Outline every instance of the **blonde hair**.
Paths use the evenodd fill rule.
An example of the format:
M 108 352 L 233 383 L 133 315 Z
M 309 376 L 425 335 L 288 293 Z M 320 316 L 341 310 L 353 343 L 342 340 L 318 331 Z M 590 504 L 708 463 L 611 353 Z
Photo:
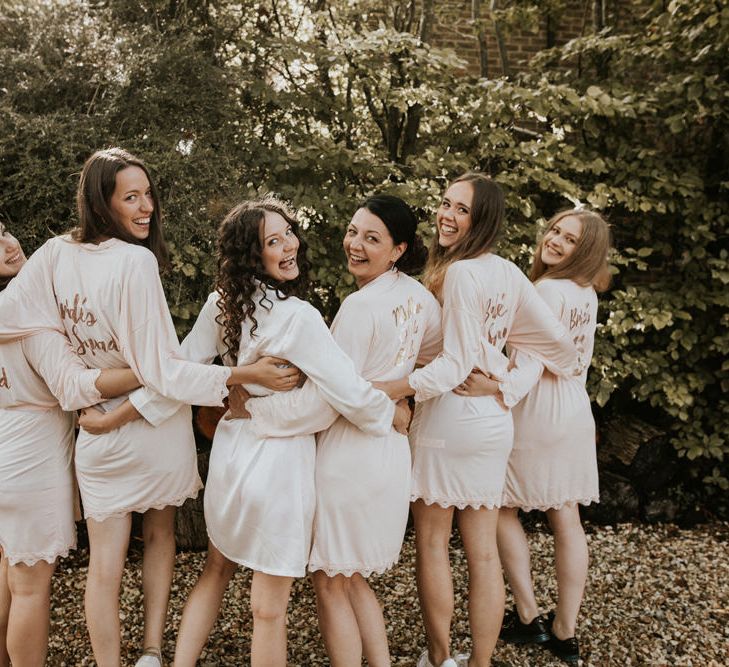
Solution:
M 440 295 L 446 272 L 451 263 L 460 260 L 474 258 L 487 252 L 492 248 L 500 233 L 504 217 L 505 205 L 504 195 L 500 186 L 489 177 L 481 173 L 469 172 L 457 178 L 450 183 L 449 187 L 458 182 L 469 182 L 473 189 L 473 197 L 470 214 L 471 220 L 471 227 L 464 238 L 451 248 L 443 248 L 435 237 L 431 243 L 423 277 L 423 284 L 436 296 Z
M 545 230 L 537 245 L 530 275 L 530 279 L 534 282 L 541 278 L 570 279 L 582 286 L 592 286 L 598 293 L 607 290 L 610 284 L 611 278 L 608 254 L 611 246 L 611 236 L 609 224 L 596 212 L 583 209 L 570 209 L 556 214 L 548 222 Z M 541 255 L 546 235 L 554 226 L 567 217 L 574 217 L 582 223 L 582 230 L 573 253 L 558 265 L 548 266 L 542 261 Z

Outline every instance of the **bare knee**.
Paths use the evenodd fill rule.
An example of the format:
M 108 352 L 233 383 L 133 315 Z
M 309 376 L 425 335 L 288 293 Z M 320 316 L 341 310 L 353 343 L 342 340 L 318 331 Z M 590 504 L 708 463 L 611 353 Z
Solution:
M 143 531 L 143 536 L 145 547 L 149 547 L 151 545 L 161 545 L 166 544 L 170 545 L 174 548 L 176 544 L 174 529 L 172 526 L 168 527 L 155 526 L 155 527 Z
M 547 518 L 553 533 L 556 537 L 576 535 L 577 536 L 584 533 L 581 522 L 578 505 L 566 506 L 560 509 L 555 509 L 547 511 Z
M 175 538 L 174 527 L 175 507 L 169 507 L 162 510 L 149 510 L 145 515 L 143 521 L 143 538 L 146 546 L 154 543 L 175 543 Z
M 448 553 L 451 534 L 450 527 L 447 531 L 443 526 L 424 525 L 416 526 L 416 546 L 418 551 L 422 552 L 426 552 L 431 555 L 447 555 Z
M 320 600 L 329 600 L 346 595 L 349 587 L 349 582 L 347 578 L 342 575 L 328 576 L 324 571 L 315 571 L 312 577 L 315 592 Z
M 286 616 L 287 612 L 288 600 L 284 601 L 277 599 L 260 596 L 251 599 L 251 608 L 254 621 L 269 623 L 285 623 Z
M 126 515 L 118 518 L 114 517 L 101 521 L 97 521 L 91 518 L 87 519 L 87 525 L 89 540 L 89 580 L 105 578 L 121 579 L 126 558 L 131 526 L 131 515 Z
M 495 570 L 500 570 L 501 566 L 496 535 L 496 526 L 494 522 L 488 523 L 483 522 L 479 524 L 473 523 L 468 526 L 461 524 L 461 531 L 468 568 L 470 577 L 478 576 L 482 573 L 487 576 Z
M 204 569 L 206 575 L 215 577 L 227 581 L 234 575 L 238 567 L 236 563 L 228 559 L 215 549 L 211 548 L 208 553 Z
M 371 589 L 366 579 L 361 574 L 355 573 L 351 577 L 347 578 L 347 583 L 352 594 L 357 595 L 369 593 Z
M 9 587 L 12 599 L 17 599 L 30 597 L 49 596 L 51 588 L 49 580 L 43 580 L 37 581 L 33 581 L 13 582 L 12 579 Z
M 484 570 L 493 568 L 495 565 L 500 567 L 500 562 L 498 550 L 494 544 L 495 547 L 479 550 L 475 553 L 466 553 L 469 570 Z
M 37 596 L 46 596 L 50 594 L 51 580 L 55 568 L 55 564 L 49 564 L 44 561 L 33 566 L 19 565 L 12 566 L 8 568 L 8 587 L 11 597 L 15 598 Z
M 415 521 L 416 544 L 419 551 L 425 550 L 433 554 L 447 554 L 451 535 L 453 515 L 453 508 L 444 509 L 436 505 L 427 506 L 420 502 L 411 504 Z
M 126 554 L 100 548 L 91 550 L 89 561 L 89 565 L 87 578 L 89 583 L 93 585 L 102 586 L 106 588 L 120 588 L 126 559 Z
M 251 606 L 254 622 L 285 624 L 287 609 L 291 586 L 293 582 L 293 577 L 282 577 L 270 575 L 256 571 L 253 576 L 251 588 Z

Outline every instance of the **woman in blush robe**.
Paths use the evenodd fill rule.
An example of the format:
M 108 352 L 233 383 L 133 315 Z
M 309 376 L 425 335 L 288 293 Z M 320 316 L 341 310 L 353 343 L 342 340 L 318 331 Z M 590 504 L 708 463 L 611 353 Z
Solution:
M 205 495 L 205 515 L 209 539 L 206 565 L 185 606 L 179 632 L 174 663 L 176 667 L 194 667 L 215 622 L 227 583 L 240 564 L 253 570 L 250 598 L 253 617 L 253 634 L 250 662 L 253 666 L 286 666 L 286 611 L 293 578 L 304 576 L 310 549 L 315 503 L 315 440 L 307 431 L 284 438 L 266 438 L 254 432 L 248 420 L 221 420 L 214 437 Z M 244 202 L 228 213 L 219 231 L 217 291 L 211 295 L 182 347 L 186 357 L 207 363 L 220 353 L 226 364 L 246 364 L 264 354 L 286 359 L 300 368 L 337 411 L 369 434 L 381 436 L 390 431 L 396 409 L 391 401 L 357 374 L 353 363 L 335 343 L 319 313 L 310 304 L 294 296 L 302 291 L 305 271 L 299 266 L 305 256 L 304 244 L 297 236 L 297 222 L 281 203 L 269 198 L 259 202 Z M 247 390 L 254 395 L 268 394 L 263 388 L 247 384 Z
M 508 360 L 501 352 L 505 344 L 528 351 L 557 373 L 572 374 L 576 364 L 576 351 L 564 328 L 537 294 L 533 286 L 516 266 L 490 252 L 501 226 L 505 199 L 499 186 L 483 174 L 467 174 L 453 181 L 445 192 L 436 216 L 437 238 L 431 246 L 424 282 L 443 303 L 443 350 L 435 360 L 401 380 L 380 384 L 395 399 L 414 394 L 417 404 L 410 435 L 413 457 L 412 507 L 416 532 L 416 572 L 428 646 L 419 658 L 418 667 L 455 667 L 456 661 L 450 655 L 450 625 L 453 612 L 453 594 L 448 551 L 452 520 L 456 513 L 469 569 L 469 617 L 473 649 L 467 663 L 472 667 L 489 666 L 501 624 L 504 601 L 504 589 L 496 542 L 496 530 L 513 430 L 510 408 L 520 397 L 520 384 L 507 377 Z M 503 379 L 504 403 L 491 396 L 461 397 L 452 391 L 465 381 L 473 368 Z
M 265 398 L 252 398 L 245 403 L 252 416 L 252 429 L 276 438 L 294 433 L 322 431 L 317 436 L 316 473 L 316 508 L 313 543 L 308 568 L 313 574 L 321 630 L 332 667 L 360 666 L 363 652 L 369 665 L 380 667 L 391 664 L 385 625 L 379 602 L 366 580 L 369 575 L 386 571 L 398 560 L 409 511 L 411 458 L 407 438 L 393 430 L 386 435 L 374 438 L 337 413 L 310 381 L 300 390 Z M 407 376 L 417 363 L 429 362 L 441 346 L 440 306 L 432 294 L 406 273 L 420 271 L 427 253 L 416 235 L 417 219 L 403 200 L 385 194 L 368 197 L 357 209 L 345 233 L 343 244 L 350 271 L 359 289 L 344 300 L 330 329 L 335 340 L 354 362 L 356 369 L 367 380 L 388 380 Z
M 537 246 L 531 276 L 538 292 L 569 332 L 581 354 L 583 371 L 577 376 L 557 377 L 537 363 L 528 384 L 537 384 L 514 409 L 514 447 L 510 455 L 498 532 L 499 551 L 517 607 L 507 615 L 500 635 L 505 641 L 519 644 L 546 643 L 555 655 L 572 664 L 579 661 L 579 646 L 574 632 L 587 576 L 588 556 L 587 544 L 581 524 L 578 505 L 599 501 L 594 421 L 585 383 L 594 343 L 597 309 L 597 292 L 608 288 L 610 275 L 608 261 L 610 234 L 608 224 L 596 213 L 585 210 L 568 210 L 553 216 Z M 518 509 L 545 511 L 554 535 L 558 599 L 556 611 L 545 619 L 539 615 L 531 578 L 528 542 L 518 517 Z M 482 378 L 474 376 L 469 380 L 470 396 L 488 390 Z M 515 352 L 516 363 L 521 364 L 522 352 Z
M 55 331 L 45 331 L 24 339 L 0 345 L 0 513 L 0 665 L 43 666 L 47 651 L 51 578 L 58 558 L 65 556 L 76 544 L 75 520 L 77 501 L 73 470 L 73 416 L 68 413 L 138 387 L 139 383 L 130 369 L 90 370 L 78 359 L 65 335 Z M 4 290 L 25 263 L 25 255 L 17 241 L 0 222 L 0 291 Z M 6 308 L 0 294 L 0 309 Z
M 145 620 L 144 653 L 137 667 L 160 667 L 162 638 L 175 559 L 174 509 L 201 489 L 189 408 L 185 406 L 163 422 L 155 407 L 156 393 L 187 403 L 220 405 L 227 392 L 227 385 L 247 381 L 272 382 L 272 388 L 284 387 L 296 369 L 277 369 L 270 359 L 235 369 L 191 363 L 182 357 L 161 284 L 158 263 L 166 260 L 159 198 L 146 165 L 122 149 L 108 149 L 92 154 L 83 167 L 77 194 L 79 225 L 71 234 L 51 239 L 35 252 L 17 278 L 5 290 L 0 321 L 0 340 L 10 340 L 48 327 L 66 333 L 78 355 L 89 368 L 129 366 L 144 386 L 128 399 L 146 420 L 136 419 L 111 432 L 95 436 L 82 430 L 76 444 L 75 465 L 89 534 L 90 558 L 85 599 L 86 618 L 96 662 L 102 667 L 120 666 L 119 593 L 131 527 L 131 512 L 142 512 L 145 549 L 143 576 Z

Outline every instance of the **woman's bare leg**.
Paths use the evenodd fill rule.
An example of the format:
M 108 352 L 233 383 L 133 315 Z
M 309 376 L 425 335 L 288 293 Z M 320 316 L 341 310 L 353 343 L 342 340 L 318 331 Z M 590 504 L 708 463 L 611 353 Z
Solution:
M 209 541 L 207 558 L 203 571 L 190 594 L 184 607 L 177 640 L 174 662 L 174 667 L 194 667 L 205 645 L 218 617 L 221 603 L 228 585 L 237 568 L 237 564 L 229 560 L 218 551 Z
M 443 508 L 436 504 L 428 505 L 419 500 L 411 504 L 414 519 L 416 535 L 416 576 L 418 593 L 426 634 L 429 659 L 432 664 L 439 665 L 450 656 L 450 630 L 454 607 L 454 597 L 449 555 L 449 543 L 452 529 L 453 507 Z
M 0 667 L 10 667 L 9 656 L 7 649 L 7 631 L 10 609 L 10 591 L 8 581 L 8 562 L 0 548 Z
M 8 567 L 7 579 L 10 591 L 11 601 L 7 630 L 7 650 L 14 667 L 44 667 L 48 646 L 51 580 L 56 565 L 41 561 L 32 566 L 21 564 Z
M 364 654 L 370 667 L 388 667 L 391 663 L 386 628 L 381 605 L 365 578 L 359 574 L 355 573 L 349 579 L 349 600 L 356 616 Z
M 121 667 L 120 646 L 119 595 L 131 529 L 131 514 L 121 518 L 110 518 L 100 522 L 91 519 L 87 520 L 90 550 L 89 566 L 85 596 L 85 614 L 94 656 L 99 667 Z
M 144 648 L 161 648 L 174 569 L 176 544 L 174 531 L 175 507 L 169 506 L 161 510 L 150 509 L 143 516 L 143 527 L 144 551 L 142 570 L 142 581 L 144 597 Z
M 498 509 L 479 509 L 467 508 L 458 512 L 458 523 L 462 538 L 468 566 L 469 578 L 469 620 L 473 646 L 468 667 L 488 667 L 491 663 L 491 657 L 497 641 L 503 618 L 505 593 L 502 571 L 498 553 L 497 538 Z
M 324 571 L 315 571 L 312 576 L 316 597 L 320 632 L 324 641 L 328 657 L 332 667 L 361 667 L 363 650 L 357 618 L 351 604 L 348 591 L 349 585 L 348 578 L 343 575 L 329 577 Z
M 558 601 L 556 613 L 552 628 L 557 639 L 567 639 L 575 636 L 577 619 L 585 588 L 588 570 L 588 550 L 586 538 L 581 524 L 578 505 L 573 505 L 547 511 L 547 516 L 554 535 L 556 576 L 558 588 Z
M 255 570 L 253 576 L 251 590 L 251 607 L 253 615 L 253 635 L 251 649 L 251 667 L 286 667 L 287 657 L 287 644 L 286 623 L 288 602 L 293 578 L 270 575 Z
M 381 606 L 365 578 L 358 574 L 347 577 L 343 575 L 328 576 L 322 571 L 316 571 L 312 576 L 316 593 L 320 628 L 330 662 L 333 667 L 361 667 L 363 652 L 370 667 L 386 667 L 391 664 L 385 626 Z
M 514 597 L 519 617 L 522 623 L 529 624 L 539 613 L 533 587 L 530 566 L 530 553 L 528 541 L 518 516 L 518 508 L 500 508 L 497 532 L 499 556 Z

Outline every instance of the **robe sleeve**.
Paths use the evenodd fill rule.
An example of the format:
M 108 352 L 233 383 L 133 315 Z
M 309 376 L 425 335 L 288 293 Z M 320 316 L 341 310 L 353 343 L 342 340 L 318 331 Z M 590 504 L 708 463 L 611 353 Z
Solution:
M 135 256 L 128 269 L 128 279 L 123 283 L 119 326 L 117 332 L 125 360 L 144 386 L 168 398 L 191 404 L 204 405 L 221 405 L 228 392 L 226 385 L 231 373 L 230 368 L 196 363 L 184 359 L 166 303 L 155 258 L 151 253 L 145 252 Z
M 391 429 L 395 406 L 385 394 L 377 390 L 359 375 L 357 365 L 337 343 L 316 310 L 308 305 L 298 313 L 289 329 L 283 348 L 277 355 L 289 360 L 302 370 L 309 378 L 302 389 L 249 400 L 246 405 L 252 417 L 252 427 L 257 434 L 277 437 L 314 433 L 329 427 L 340 414 L 366 433 L 376 437 L 386 435 Z M 346 300 L 336 318 L 333 327 L 336 336 L 346 348 L 351 349 L 361 366 L 366 358 L 371 338 L 372 326 L 362 322 L 362 314 L 347 313 Z
M 58 401 L 62 409 L 69 412 L 88 407 L 104 400 L 95 385 L 101 369 L 88 369 L 75 352 L 66 335 L 53 330 L 45 330 L 28 336 L 22 340 L 23 353 L 35 371 L 39 374 Z
M 153 426 L 157 427 L 175 414 L 184 403 L 166 397 L 147 387 L 140 387 L 129 394 L 128 399 L 143 419 Z
M 551 308 L 539 294 L 534 286 L 520 271 L 518 277 L 521 296 L 512 327 L 508 337 L 510 348 L 525 351 L 540 361 L 550 371 L 557 375 L 569 377 L 579 373 L 579 365 L 578 352 L 568 332 Z
M 28 260 L 18 274 L 0 294 L 0 342 L 9 342 L 46 329 L 53 329 L 65 336 L 65 331 L 60 316 L 53 289 L 53 265 L 54 243 L 64 242 L 59 239 L 51 239 L 38 249 Z
M 246 403 L 246 409 L 251 413 L 251 427 L 256 436 L 261 438 L 272 437 L 288 437 L 313 434 L 325 430 L 331 426 L 340 415 L 325 399 L 318 386 L 308 379 L 302 388 L 286 392 L 278 392 L 268 396 L 251 398 Z
M 543 364 L 538 360 L 527 353 L 516 350 L 511 355 L 510 368 L 505 378 L 500 381 L 499 385 L 505 405 L 510 408 L 520 402 L 538 382 L 542 375 L 544 368 Z
M 216 291 L 209 295 L 198 316 L 193 327 L 183 341 L 181 346 L 183 358 L 198 363 L 211 364 L 217 356 L 223 357 L 225 353 L 225 347 L 222 336 L 222 327 L 216 320 L 221 311 L 218 305 L 220 296 Z
M 414 371 L 409 377 L 409 384 L 415 391 L 415 400 L 421 402 L 450 391 L 466 379 L 472 369 L 476 366 L 481 347 L 482 329 L 482 319 L 479 294 L 481 289 L 477 278 L 464 262 L 454 262 L 447 270 L 443 288 L 444 299 L 442 320 L 443 326 L 443 349 L 439 356 L 422 368 Z
M 434 296 L 430 295 L 430 298 L 426 299 L 426 305 L 427 313 L 425 319 L 425 331 L 421 343 L 416 362 L 420 366 L 428 363 L 434 359 L 441 351 L 443 347 L 443 337 L 441 308 Z
M 217 306 L 218 293 L 211 293 L 200 312 L 192 329 L 181 344 L 182 357 L 190 361 L 209 365 L 215 357 L 223 354 L 220 327 L 215 320 L 220 311 Z M 183 403 L 166 397 L 146 387 L 141 387 L 130 394 L 129 399 L 142 417 L 152 425 L 157 426 L 167 420 L 177 412 Z
M 538 382 L 544 372 L 544 364 L 537 358 L 523 349 L 513 349 L 509 371 L 499 385 L 506 405 L 511 408 L 524 398 Z M 535 285 L 538 294 L 561 323 L 565 305 L 564 295 L 554 284 L 548 281 L 541 281 Z M 520 324 L 515 324 L 510 335 L 510 345 L 521 332 L 517 328 Z M 553 320 L 546 321 L 556 331 Z

